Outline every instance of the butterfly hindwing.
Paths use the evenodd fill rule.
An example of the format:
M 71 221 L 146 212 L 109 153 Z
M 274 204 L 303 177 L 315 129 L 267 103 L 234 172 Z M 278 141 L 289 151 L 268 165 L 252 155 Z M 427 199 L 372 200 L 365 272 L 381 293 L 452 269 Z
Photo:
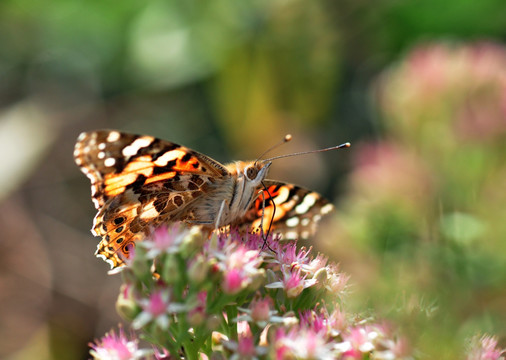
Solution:
M 260 229 L 262 223 L 264 233 L 268 230 L 270 222 L 272 221 L 271 229 L 273 232 L 281 234 L 282 238 L 287 239 L 307 238 L 315 232 L 316 225 L 322 216 L 333 210 L 333 205 L 319 194 L 296 185 L 270 180 L 264 180 L 265 189 L 261 189 L 257 198 L 253 203 L 247 217 L 251 222 L 251 229 Z

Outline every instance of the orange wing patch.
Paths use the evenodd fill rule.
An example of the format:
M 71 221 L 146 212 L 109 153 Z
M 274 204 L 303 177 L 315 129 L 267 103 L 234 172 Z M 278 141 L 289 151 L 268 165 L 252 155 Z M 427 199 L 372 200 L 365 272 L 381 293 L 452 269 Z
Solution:
M 292 184 L 287 184 L 270 180 L 265 181 L 269 195 L 264 191 L 264 195 L 259 194 L 252 207 L 247 217 L 250 221 L 252 231 L 259 231 L 263 229 L 265 233 L 271 225 L 271 230 L 281 234 L 284 239 L 307 238 L 315 232 L 316 224 L 321 218 L 321 216 L 326 214 L 332 210 L 333 206 L 325 199 L 316 193 Z M 265 196 L 265 207 L 263 198 Z

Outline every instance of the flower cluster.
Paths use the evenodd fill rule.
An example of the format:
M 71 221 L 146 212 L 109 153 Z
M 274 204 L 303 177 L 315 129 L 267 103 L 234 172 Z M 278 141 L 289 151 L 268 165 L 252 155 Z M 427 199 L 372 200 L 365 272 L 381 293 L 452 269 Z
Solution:
M 234 231 L 206 236 L 197 228 L 186 228 L 178 224 L 169 228 L 163 227 L 154 232 L 152 237 L 139 243 L 127 266 L 120 270 L 124 280 L 117 302 L 117 310 L 140 336 L 151 344 L 150 356 L 160 359 L 176 356 L 191 359 L 211 357 L 244 359 L 265 358 L 287 359 L 292 358 L 310 359 L 321 358 L 353 359 L 374 358 L 394 359 L 409 358 L 409 352 L 404 339 L 397 339 L 387 327 L 362 320 L 343 311 L 342 305 L 347 289 L 348 276 L 339 271 L 338 267 L 321 254 L 313 256 L 310 249 L 298 248 L 294 242 L 281 242 L 275 235 L 265 239 L 257 234 L 241 234 Z M 146 358 L 146 350 L 138 350 L 137 340 L 128 340 L 121 329 L 119 335 L 109 334 L 92 346 L 91 354 L 97 359 L 129 359 Z
M 466 360 L 504 360 L 506 353 L 506 349 L 502 349 L 498 348 L 497 339 L 493 337 L 485 335 L 483 336 L 475 336 L 472 340 L 471 338 L 470 346 Z
M 118 313 L 131 323 L 132 330 L 128 337 L 121 327 L 117 335 L 113 330 L 91 345 L 90 354 L 96 359 L 108 360 L 185 358 L 192 359 L 412 359 L 412 350 L 406 338 L 397 334 L 393 327 L 385 323 L 366 320 L 346 311 L 343 301 L 347 291 L 348 276 L 339 271 L 338 267 L 321 254 L 313 256 L 310 249 L 296 247 L 296 243 L 284 242 L 270 235 L 267 239 L 255 234 L 241 234 L 234 231 L 206 236 L 197 228 L 187 228 L 178 224 L 169 228 L 163 227 L 154 232 L 152 237 L 139 243 L 134 254 L 120 271 L 124 280 L 116 305 Z M 484 336 L 474 338 L 470 343 L 466 358 L 470 360 L 504 360 L 505 350 L 498 348 L 496 338 Z M 148 345 L 143 347 L 137 337 L 143 338 Z

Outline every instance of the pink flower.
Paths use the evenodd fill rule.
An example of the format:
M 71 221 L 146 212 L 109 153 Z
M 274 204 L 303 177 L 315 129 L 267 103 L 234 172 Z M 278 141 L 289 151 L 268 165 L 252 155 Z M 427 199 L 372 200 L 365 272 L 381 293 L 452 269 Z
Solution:
M 235 294 L 241 291 L 245 286 L 244 286 L 248 279 L 244 277 L 242 272 L 238 269 L 233 268 L 225 272 L 223 279 L 222 286 L 223 291 L 227 294 Z
M 251 330 L 247 322 L 243 321 L 239 321 L 237 325 L 238 338 L 237 342 L 228 340 L 223 343 L 225 347 L 233 352 L 233 355 L 229 358 L 233 360 L 252 359 L 257 359 L 261 355 L 266 355 L 266 349 L 262 346 L 255 346 L 255 341 L 251 332 Z
M 343 341 L 335 345 L 335 348 L 341 352 L 344 359 L 362 359 L 363 354 L 371 352 L 375 349 L 375 341 L 380 334 L 378 332 L 374 327 L 368 326 L 357 326 L 350 329 L 342 334 Z
M 132 325 L 136 330 L 151 322 L 155 322 L 160 328 L 165 330 L 168 329 L 170 321 L 168 316 L 171 314 L 184 311 L 187 307 L 184 305 L 170 302 L 170 295 L 168 290 L 158 290 L 152 292 L 147 299 L 143 299 L 139 300 L 139 305 L 141 306 L 142 310 L 133 321 Z
M 149 259 L 153 259 L 163 253 L 174 253 L 178 251 L 181 244 L 185 237 L 189 234 L 189 230 L 184 228 L 178 223 L 177 223 L 170 227 L 162 226 L 156 229 L 151 237 L 140 243 L 147 251 L 146 257 Z
M 301 268 L 294 270 L 290 271 L 292 272 L 287 271 L 283 273 L 284 279 L 281 281 L 274 282 L 266 285 L 266 288 L 283 288 L 288 298 L 294 298 L 300 295 L 304 289 L 312 286 L 317 283 L 317 279 L 310 279 L 306 280 L 305 277 L 301 275 Z
M 336 336 L 342 332 L 348 325 L 348 321 L 345 314 L 338 305 L 336 306 L 332 312 L 328 315 L 326 319 L 329 330 L 331 336 Z
M 308 273 L 312 276 L 313 275 L 319 270 L 325 267 L 328 261 L 328 257 L 325 256 L 321 254 L 318 254 L 317 257 L 311 260 L 307 263 L 303 265 L 302 266 L 303 271 L 307 272 Z
M 327 280 L 325 285 L 328 290 L 332 293 L 338 295 L 345 291 L 350 276 L 339 271 L 337 265 L 331 264 L 326 267 L 327 271 Z
M 263 260 L 260 254 L 260 250 L 250 250 L 245 245 L 231 241 L 225 244 L 222 251 L 215 251 L 215 256 L 219 259 L 218 267 L 223 274 L 222 288 L 225 293 L 230 294 L 235 294 L 255 283 L 255 279 L 264 274 L 264 270 L 259 268 Z
M 290 319 L 282 317 L 276 315 L 277 311 L 271 309 L 273 302 L 270 297 L 267 297 L 263 299 L 256 299 L 252 301 L 248 309 L 243 308 L 239 308 L 244 314 L 239 316 L 236 321 L 244 321 L 253 322 L 257 324 L 258 326 L 263 327 L 270 323 L 282 323 Z
M 326 315 L 322 312 L 318 313 L 314 310 L 308 310 L 300 313 L 300 328 L 309 328 L 316 332 L 327 332 L 326 319 Z
M 138 343 L 137 339 L 133 339 L 129 340 L 124 333 L 123 329 L 121 327 L 117 336 L 113 330 L 112 330 L 106 334 L 100 341 L 96 340 L 95 344 L 91 343 L 88 345 L 92 348 L 90 352 L 94 359 L 107 360 L 130 360 L 141 359 L 148 355 L 151 351 L 147 350 L 142 350 L 138 348 Z
M 276 332 L 274 346 L 276 355 L 275 358 L 280 360 L 296 358 L 299 359 L 332 359 L 336 358 L 330 343 L 328 343 L 325 334 L 322 332 L 316 332 L 311 329 L 305 329 L 294 327 L 288 332 L 282 328 Z
M 268 321 L 271 315 L 270 307 L 272 306 L 272 298 L 267 297 L 263 299 L 254 300 L 251 302 L 250 307 L 251 312 L 250 314 L 253 321 L 257 322 L 261 322 Z
M 299 267 L 306 264 L 310 262 L 309 258 L 309 254 L 312 249 L 307 249 L 303 247 L 297 251 L 296 243 L 291 242 L 286 244 L 280 248 L 276 255 L 277 260 L 281 266 L 295 267 Z

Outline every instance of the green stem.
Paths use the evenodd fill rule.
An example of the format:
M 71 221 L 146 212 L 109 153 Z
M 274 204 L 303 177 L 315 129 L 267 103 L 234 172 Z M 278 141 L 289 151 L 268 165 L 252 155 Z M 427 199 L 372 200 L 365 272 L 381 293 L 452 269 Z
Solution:
M 226 307 L 227 319 L 228 320 L 229 338 L 236 341 L 238 340 L 237 327 L 236 323 L 234 320 L 237 318 L 238 314 L 237 306 L 233 305 L 230 305 Z
M 188 339 L 182 343 L 186 357 L 186 359 L 191 360 L 197 360 L 199 359 L 199 355 L 198 346 L 191 341 L 191 339 Z

